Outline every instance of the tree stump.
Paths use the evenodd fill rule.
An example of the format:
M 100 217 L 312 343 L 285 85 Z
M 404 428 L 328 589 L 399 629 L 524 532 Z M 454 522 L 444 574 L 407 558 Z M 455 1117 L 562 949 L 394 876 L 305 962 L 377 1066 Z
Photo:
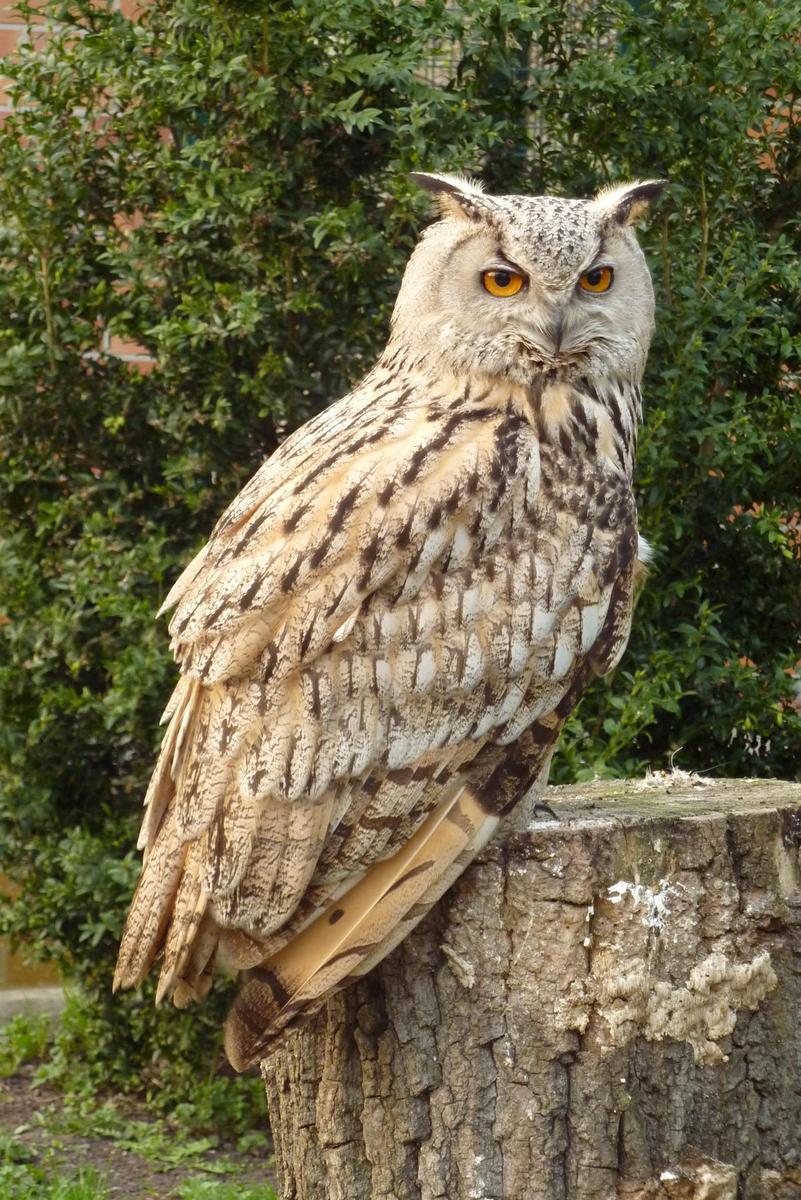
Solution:
M 801 784 L 754 781 L 711 781 L 679 772 L 638 781 L 549 790 L 548 798 L 560 820 L 546 819 L 486 850 L 406 941 L 366 979 L 338 996 L 262 1065 L 284 1200 L 687 1200 L 787 1200 L 801 1196 Z

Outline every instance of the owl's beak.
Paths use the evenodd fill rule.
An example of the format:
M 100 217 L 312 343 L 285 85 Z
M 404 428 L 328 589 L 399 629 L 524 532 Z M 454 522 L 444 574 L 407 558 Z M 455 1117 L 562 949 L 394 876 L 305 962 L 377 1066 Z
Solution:
M 570 336 L 567 330 L 566 316 L 563 307 L 555 305 L 549 305 L 549 310 L 537 324 L 526 329 L 524 337 L 525 344 L 547 363 L 556 363 L 560 358 L 565 338 L 569 342 Z
M 564 312 L 560 309 L 552 309 L 550 316 L 550 321 L 544 321 L 538 325 L 535 336 L 532 340 L 534 344 L 543 354 L 547 358 L 557 358 L 561 350 L 565 329 L 565 319 Z
M 554 356 L 558 355 L 561 349 L 562 340 L 564 332 L 564 314 L 559 310 L 555 315 L 548 331 L 550 336 L 550 341 L 553 348 Z

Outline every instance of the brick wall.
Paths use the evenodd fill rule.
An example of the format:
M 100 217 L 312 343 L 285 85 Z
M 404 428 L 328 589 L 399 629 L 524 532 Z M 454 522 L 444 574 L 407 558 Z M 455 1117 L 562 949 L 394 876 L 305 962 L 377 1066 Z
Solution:
M 46 40 L 47 32 L 44 24 L 30 32 L 15 10 L 14 3 L 0 0 L 0 58 L 13 54 L 20 42 L 27 42 L 32 38 Z M 131 369 L 146 373 L 152 370 L 155 365 L 146 348 L 135 342 L 127 341 L 111 335 L 106 330 L 97 349 L 103 354 L 112 356 L 128 364 Z M 134 18 L 147 0 L 106 0 L 113 10 L 121 12 L 125 17 Z M 0 73 L 0 123 L 12 109 L 11 98 L 8 91 L 9 79 Z
M 14 10 L 13 4 L 0 1 L 0 58 L 13 54 L 19 42 L 28 40 L 28 32 L 25 25 Z M 11 109 L 10 98 L 8 92 L 8 78 L 0 75 L 0 122 Z
M 27 33 L 25 24 L 16 13 L 14 3 L 0 0 L 0 58 L 14 52 L 20 38 L 27 39 Z M 147 0 L 111 0 L 111 7 L 129 17 L 133 17 Z M 0 119 L 11 110 L 6 85 L 7 81 L 0 77 Z

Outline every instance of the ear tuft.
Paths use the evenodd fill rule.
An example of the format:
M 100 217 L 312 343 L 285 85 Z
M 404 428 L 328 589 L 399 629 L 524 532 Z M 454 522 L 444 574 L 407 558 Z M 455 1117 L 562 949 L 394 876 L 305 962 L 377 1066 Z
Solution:
M 421 187 L 433 194 L 441 216 L 475 220 L 486 214 L 488 208 L 481 182 L 459 174 L 442 174 L 423 172 L 412 172 L 410 178 Z
M 593 201 L 594 207 L 608 214 L 610 219 L 622 226 L 632 225 L 646 213 L 652 201 L 659 196 L 667 184 L 667 179 L 641 181 L 614 186 L 601 190 Z

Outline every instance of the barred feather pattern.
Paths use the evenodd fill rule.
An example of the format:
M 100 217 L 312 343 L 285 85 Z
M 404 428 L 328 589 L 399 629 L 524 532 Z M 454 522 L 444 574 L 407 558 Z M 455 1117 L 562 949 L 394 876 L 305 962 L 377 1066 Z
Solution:
M 114 986 L 136 986 L 160 958 L 159 995 L 182 1005 L 208 991 L 216 962 L 247 973 L 227 1026 L 226 1049 L 238 1069 L 256 1060 L 333 992 L 378 962 L 425 913 L 525 796 L 542 784 L 560 728 L 591 676 L 611 670 L 629 638 L 637 547 L 636 515 L 630 479 L 641 397 L 633 377 L 531 369 L 528 383 L 480 370 L 448 370 L 437 356 L 396 337 L 357 389 L 292 435 L 241 491 L 169 595 L 171 644 L 182 675 L 167 709 L 163 749 L 147 794 L 140 844 L 145 859 L 123 938 Z
M 222 517 L 207 547 L 174 588 L 173 648 L 182 671 L 161 756 L 151 784 L 142 836 L 146 859 L 121 951 L 117 985 L 137 984 L 163 951 L 160 994 L 174 993 L 179 1002 L 208 986 L 208 964 L 219 947 L 232 966 L 250 967 L 278 951 L 371 865 L 407 843 L 455 778 L 470 779 L 470 763 L 484 761 L 558 708 L 585 662 L 607 671 L 627 638 L 637 531 L 630 487 L 617 463 L 588 456 L 600 403 L 577 390 L 571 395 L 555 439 L 541 417 L 549 402 L 518 387 L 456 379 L 438 383 L 388 360 L 356 392 L 288 440 Z

